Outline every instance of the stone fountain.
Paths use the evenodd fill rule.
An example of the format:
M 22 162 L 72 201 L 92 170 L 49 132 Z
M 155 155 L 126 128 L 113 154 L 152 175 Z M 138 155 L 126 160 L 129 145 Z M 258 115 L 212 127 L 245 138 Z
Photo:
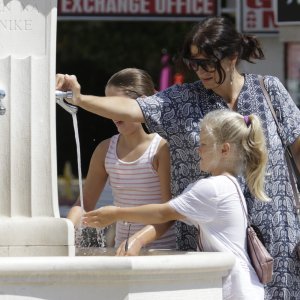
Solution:
M 56 157 L 56 122 L 55 79 L 57 0 L 0 0 L 0 185 L 0 299 L 44 299 L 63 300 L 87 298 L 92 299 L 130 299 L 134 300 L 161 299 L 222 299 L 222 279 L 234 265 L 234 256 L 228 253 L 171 253 L 164 254 L 132 257 L 94 256 L 75 256 L 74 229 L 70 221 L 60 217 L 58 203 Z
M 55 102 L 56 14 L 56 1 L 30 1 L 0 0 L 0 87 L 4 90 L 6 95 L 2 100 L 6 108 L 6 113 L 0 117 L 0 175 L 0 189 L 1 193 L 0 212 L 0 256 L 74 255 L 74 230 L 72 224 L 68 220 L 59 218 L 58 196 L 57 188 Z

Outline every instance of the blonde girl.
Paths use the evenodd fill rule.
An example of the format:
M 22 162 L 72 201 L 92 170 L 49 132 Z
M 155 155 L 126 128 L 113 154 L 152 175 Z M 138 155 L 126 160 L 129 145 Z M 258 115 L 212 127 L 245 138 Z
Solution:
M 199 228 L 201 243 L 204 251 L 223 251 L 232 252 L 236 258 L 236 264 L 228 276 L 223 281 L 223 299 L 264 299 L 264 289 L 257 276 L 250 262 L 246 248 L 246 231 L 247 221 L 241 204 L 246 205 L 244 197 L 240 198 L 241 191 L 236 178 L 239 175 L 244 175 L 251 191 L 255 197 L 262 201 L 269 201 L 264 191 L 264 176 L 267 159 L 267 154 L 264 135 L 259 118 L 255 115 L 243 116 L 235 112 L 227 110 L 217 110 L 207 114 L 201 122 L 199 156 L 200 154 L 200 169 L 211 174 L 211 176 L 191 184 L 185 189 L 183 193 L 165 204 L 149 205 L 132 208 L 123 208 L 111 206 L 87 213 L 84 217 L 84 222 L 90 226 L 97 227 L 106 226 L 118 220 L 137 222 L 142 222 L 146 224 L 157 224 L 173 220 L 179 220 Z

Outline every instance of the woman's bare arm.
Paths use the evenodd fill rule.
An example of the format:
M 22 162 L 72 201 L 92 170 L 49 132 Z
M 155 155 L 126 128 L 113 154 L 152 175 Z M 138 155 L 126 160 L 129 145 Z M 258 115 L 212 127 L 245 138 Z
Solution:
M 65 99 L 72 104 L 80 107 L 86 110 L 99 115 L 110 119 L 117 120 L 145 123 L 144 117 L 139 105 L 136 100 L 130 98 L 124 97 L 100 97 L 88 95 L 81 95 L 81 87 L 77 80 L 76 75 L 72 75 L 56 74 L 56 89 L 59 90 L 66 91 L 71 90 L 73 93 L 73 99 Z

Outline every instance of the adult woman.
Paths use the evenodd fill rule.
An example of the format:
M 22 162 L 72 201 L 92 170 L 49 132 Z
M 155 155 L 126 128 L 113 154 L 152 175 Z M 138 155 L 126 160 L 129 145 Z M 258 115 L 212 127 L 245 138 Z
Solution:
M 182 54 L 188 66 L 195 71 L 200 80 L 196 82 L 172 87 L 151 97 L 128 101 L 126 106 L 120 107 L 124 100 L 119 98 L 109 99 L 80 95 L 80 86 L 74 76 L 57 75 L 58 88 L 66 89 L 71 88 L 74 94 L 73 103 L 93 112 L 111 118 L 120 118 L 133 121 L 145 122 L 151 131 L 155 131 L 168 140 L 170 146 L 173 196 L 178 195 L 191 182 L 195 181 L 200 175 L 197 167 L 198 155 L 196 150 L 199 143 L 198 135 L 199 131 L 198 122 L 210 111 L 221 108 L 232 109 L 244 115 L 255 113 L 261 118 L 267 142 L 269 153 L 269 162 L 267 167 L 266 190 L 272 201 L 266 204 L 257 203 L 246 189 L 244 193 L 252 222 L 260 228 L 264 235 L 267 248 L 275 259 L 274 279 L 266 288 L 266 299 L 295 299 L 300 298 L 300 263 L 295 250 L 296 245 L 299 241 L 300 224 L 294 206 L 294 201 L 289 177 L 284 156 L 283 146 L 276 130 L 276 126 L 263 94 L 257 75 L 251 74 L 240 74 L 237 69 L 237 65 L 240 60 L 250 61 L 263 58 L 263 53 L 258 42 L 255 38 L 238 33 L 232 23 L 225 18 L 208 18 L 195 26 L 188 35 L 184 45 Z M 283 138 L 290 145 L 300 168 L 300 113 L 287 91 L 276 77 L 265 76 L 264 83 L 272 98 L 274 107 L 279 111 L 281 116 L 280 121 L 284 129 Z M 185 233 L 186 227 L 179 224 L 177 238 L 179 249 L 185 249 L 195 244 L 191 231 Z
M 133 208 L 106 207 L 84 214 L 83 222 L 92 227 L 106 226 L 118 220 L 122 220 L 134 222 L 142 222 L 146 224 L 159 223 L 174 220 L 180 220 L 199 227 L 200 240 L 199 245 L 205 251 L 222 251 L 234 253 L 236 259 L 236 264 L 223 282 L 223 299 L 257 299 L 264 300 L 264 291 L 263 286 L 259 281 L 247 254 L 246 241 L 246 234 L 247 218 L 242 206 L 246 207 L 245 200 L 239 187 L 235 177 L 241 174 L 245 175 L 246 181 L 252 193 L 261 201 L 269 201 L 263 190 L 264 184 L 264 175 L 267 158 L 264 135 L 259 119 L 254 115 L 244 117 L 237 113 L 227 110 L 216 110 L 206 115 L 201 123 L 199 154 L 201 158 L 199 168 L 211 174 L 209 178 L 202 179 L 189 185 L 182 194 L 176 197 L 165 204 L 140 206 Z

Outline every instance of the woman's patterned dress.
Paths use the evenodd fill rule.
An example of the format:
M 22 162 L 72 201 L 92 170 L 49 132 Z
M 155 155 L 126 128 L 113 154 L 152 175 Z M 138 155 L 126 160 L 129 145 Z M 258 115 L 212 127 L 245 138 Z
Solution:
M 262 203 L 253 199 L 246 187 L 244 188 L 248 206 L 249 214 L 253 223 L 261 229 L 267 248 L 274 258 L 274 274 L 273 281 L 266 286 L 266 299 L 289 299 L 300 300 L 300 260 L 297 256 L 295 248 L 300 239 L 300 223 L 295 209 L 292 188 L 289 181 L 289 177 L 284 156 L 284 150 L 276 129 L 276 125 L 263 94 L 257 75 L 245 74 L 245 82 L 238 98 L 237 111 L 244 116 L 254 113 L 261 118 L 266 137 L 269 154 L 266 181 L 266 191 L 272 201 L 268 203 Z M 150 131 L 158 133 L 169 142 L 171 156 L 172 196 L 180 194 L 190 183 L 200 178 L 198 149 L 199 141 L 199 123 L 205 114 L 216 109 L 228 109 L 226 102 L 212 91 L 205 89 L 201 82 L 197 82 L 174 86 L 151 97 L 137 99 L 145 117 L 146 123 Z M 300 112 L 284 87 L 276 77 L 266 76 L 264 82 L 271 97 L 274 108 L 280 113 L 280 121 L 284 129 L 283 138 L 287 144 L 293 143 L 300 134 Z M 177 221 L 177 247 L 181 250 L 196 250 L 196 229 Z

